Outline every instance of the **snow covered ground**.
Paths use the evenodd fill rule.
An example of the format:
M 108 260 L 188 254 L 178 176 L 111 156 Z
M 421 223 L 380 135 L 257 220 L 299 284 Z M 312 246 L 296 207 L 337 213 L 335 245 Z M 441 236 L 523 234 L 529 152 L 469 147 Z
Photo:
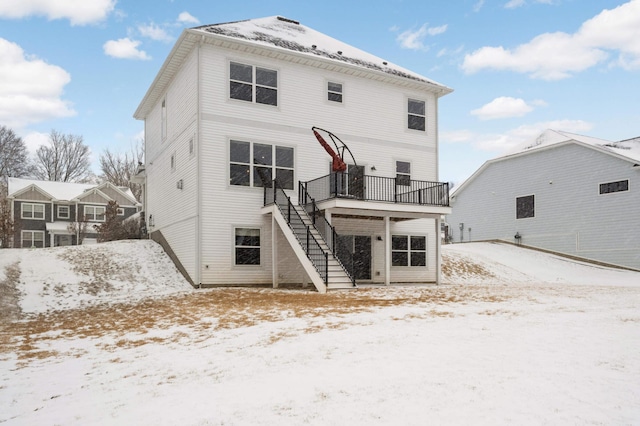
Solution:
M 26 424 L 283 425 L 558 424 L 640 424 L 640 273 L 591 266 L 508 245 L 480 243 L 444 246 L 445 285 L 378 288 L 322 294 L 298 290 L 240 289 L 191 290 L 150 241 L 103 244 L 116 270 L 117 262 L 152 265 L 126 277 L 117 271 L 105 272 L 90 286 L 83 269 L 64 267 L 40 249 L 34 259 L 27 251 L 0 251 L 1 270 L 0 283 L 17 282 L 22 319 L 2 318 L 0 324 L 0 424 Z M 51 270 L 47 277 L 38 277 L 34 262 L 47 262 Z M 51 291 L 67 281 L 75 287 Z M 93 303 L 84 288 L 92 289 L 96 299 Z

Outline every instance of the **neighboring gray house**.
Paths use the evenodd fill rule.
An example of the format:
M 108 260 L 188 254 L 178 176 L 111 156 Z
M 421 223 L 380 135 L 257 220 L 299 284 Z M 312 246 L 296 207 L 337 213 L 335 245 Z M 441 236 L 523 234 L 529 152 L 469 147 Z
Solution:
M 134 114 L 145 123 L 145 170 L 139 177 L 146 178 L 144 208 L 150 237 L 162 243 L 187 278 L 196 286 L 239 285 L 268 285 L 313 283 L 320 293 L 330 288 L 354 288 L 354 283 L 438 282 L 440 270 L 440 217 L 450 212 L 447 183 L 438 182 L 438 100 L 452 89 L 314 30 L 294 20 L 274 16 L 258 19 L 184 29 Z M 347 144 L 354 157 L 346 156 L 343 175 L 334 171 L 331 158 L 311 131 L 314 125 L 331 131 Z M 325 141 L 337 150 L 327 133 Z
M 13 218 L 17 225 L 12 247 L 34 248 L 73 245 L 77 245 L 78 235 L 69 229 L 70 224 L 86 219 L 88 225 L 83 244 L 96 242 L 97 235 L 92 225 L 105 221 L 106 207 L 109 201 L 117 201 L 119 208 L 118 213 L 124 220 L 140 210 L 141 204 L 137 202 L 130 189 L 126 187 L 118 187 L 108 182 L 100 184 L 85 184 L 49 181 L 42 181 L 18 178 L 8 178 L 8 198 L 11 204 Z
M 448 215 L 449 234 L 453 242 L 501 240 L 640 270 L 640 138 L 614 142 L 557 131 L 547 130 L 522 151 L 488 161 L 454 191 L 451 197 L 452 214 Z

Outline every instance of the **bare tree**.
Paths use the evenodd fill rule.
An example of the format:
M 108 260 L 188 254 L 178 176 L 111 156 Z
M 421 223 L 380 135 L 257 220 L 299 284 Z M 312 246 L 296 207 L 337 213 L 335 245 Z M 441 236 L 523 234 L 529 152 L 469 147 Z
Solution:
M 0 181 L 0 248 L 6 248 L 10 247 L 14 234 L 19 228 L 19 223 L 16 222 L 12 216 L 11 205 L 7 197 L 7 187 Z
M 82 245 L 83 241 L 88 233 L 88 223 L 87 219 L 84 215 L 80 214 L 77 221 L 71 222 L 67 227 L 68 231 L 74 235 L 77 237 L 76 243 L 78 245 Z
M 130 151 L 123 154 L 116 154 L 107 149 L 100 155 L 100 166 L 102 174 L 101 177 L 105 180 L 110 182 L 117 186 L 129 187 L 137 200 L 140 201 L 142 190 L 142 185 L 131 182 L 132 177 L 137 173 L 139 165 L 142 164 L 144 157 L 144 146 L 142 140 L 133 146 Z
M 66 182 L 83 182 L 90 177 L 90 151 L 88 146 L 84 144 L 82 136 L 69 134 L 62 134 L 52 129 L 49 139 L 49 146 L 44 145 L 39 147 L 36 152 L 36 169 L 35 174 L 37 178 L 44 180 Z
M 0 178 L 13 177 L 23 177 L 31 174 L 33 170 L 33 166 L 28 156 L 26 145 L 22 139 L 15 134 L 13 130 L 4 126 L 0 126 Z

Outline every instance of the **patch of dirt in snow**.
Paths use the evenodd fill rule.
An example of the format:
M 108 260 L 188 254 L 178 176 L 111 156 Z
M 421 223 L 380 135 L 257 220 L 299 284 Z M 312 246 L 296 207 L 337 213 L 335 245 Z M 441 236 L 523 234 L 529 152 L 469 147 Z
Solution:
M 456 253 L 447 253 L 442 255 L 442 274 L 444 279 L 448 282 L 456 281 L 456 279 L 463 278 L 467 280 L 473 280 L 481 282 L 490 279 L 495 279 L 496 275 L 479 263 L 474 261 L 470 256 L 467 256 Z
M 21 311 L 19 306 L 20 294 L 18 287 L 21 272 L 20 269 L 19 262 L 16 262 L 5 266 L 4 279 L 0 280 L 0 321 L 13 320 L 19 318 Z
M 205 340 L 218 330 L 249 327 L 265 322 L 275 322 L 293 318 L 321 318 L 321 325 L 310 324 L 303 332 L 312 333 L 329 328 L 340 328 L 344 326 L 342 316 L 392 307 L 418 305 L 427 307 L 420 316 L 453 316 L 452 310 L 442 308 L 447 305 L 480 302 L 501 302 L 511 297 L 488 288 L 458 286 L 454 287 L 431 287 L 380 289 L 364 289 L 352 292 L 339 292 L 324 294 L 302 290 L 249 289 L 243 288 L 201 290 L 190 293 L 145 300 L 135 303 L 110 304 L 36 314 L 24 314 L 20 320 L 3 319 L 0 323 L 0 332 L 5 337 L 0 353 L 13 353 L 23 360 L 48 358 L 59 354 L 48 349 L 50 343 L 59 339 L 100 339 L 99 345 L 110 351 L 153 343 L 179 342 L 187 336 L 190 341 Z M 271 337 L 271 341 L 276 341 L 288 335 L 284 332 Z M 157 331 L 174 330 L 164 334 Z

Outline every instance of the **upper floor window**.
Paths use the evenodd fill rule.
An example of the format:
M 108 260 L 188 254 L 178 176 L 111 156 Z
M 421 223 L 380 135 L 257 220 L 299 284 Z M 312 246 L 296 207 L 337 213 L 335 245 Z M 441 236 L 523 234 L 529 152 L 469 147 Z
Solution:
M 170 157 L 170 167 L 171 171 L 175 171 L 176 167 L 176 153 L 173 153 Z
M 599 189 L 599 193 L 602 194 L 627 191 L 629 190 L 629 180 L 622 180 L 620 181 L 611 182 L 600 184 Z
M 106 206 L 84 206 L 84 215 L 86 221 L 91 221 L 104 222 L 105 220 Z
M 342 83 L 328 82 L 327 87 L 327 92 L 328 100 L 335 102 L 342 103 L 343 97 L 343 92 Z
M 116 212 L 117 216 L 124 216 L 125 212 L 124 208 L 117 207 Z
M 409 162 L 401 161 L 396 161 L 396 185 L 400 185 L 407 186 L 411 185 L 411 165 Z
M 161 110 L 161 138 L 163 142 L 166 138 L 167 134 L 167 116 L 166 103 L 166 99 L 162 99 Z
M 516 198 L 516 219 L 535 217 L 535 211 L 534 194 L 529 196 L 525 196 Z
M 21 214 L 21 218 L 26 219 L 45 219 L 45 208 L 44 204 L 22 203 Z
M 277 71 L 250 65 L 243 64 L 235 62 L 230 62 L 230 98 L 235 99 L 262 104 L 277 106 L 278 96 L 277 92 L 278 82 L 278 76 Z
M 57 207 L 57 212 L 58 218 L 65 219 L 69 219 L 70 215 L 69 206 L 65 206 L 61 205 Z
M 425 131 L 426 129 L 426 106 L 424 101 L 409 99 L 408 102 L 408 128 L 416 130 Z
M 426 266 L 426 236 L 392 235 L 392 266 Z
M 294 148 L 232 140 L 230 144 L 230 184 L 240 186 L 267 187 L 271 186 L 271 181 L 275 178 L 284 189 L 293 189 L 294 179 Z

